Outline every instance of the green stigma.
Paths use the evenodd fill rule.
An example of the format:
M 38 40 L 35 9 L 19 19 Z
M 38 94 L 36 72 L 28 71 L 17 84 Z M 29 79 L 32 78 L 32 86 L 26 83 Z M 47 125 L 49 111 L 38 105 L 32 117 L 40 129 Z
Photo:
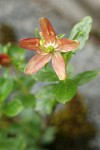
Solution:
M 51 45 L 50 44 L 47 48 L 48 52 L 52 52 L 51 53 L 54 51 L 54 47 Z

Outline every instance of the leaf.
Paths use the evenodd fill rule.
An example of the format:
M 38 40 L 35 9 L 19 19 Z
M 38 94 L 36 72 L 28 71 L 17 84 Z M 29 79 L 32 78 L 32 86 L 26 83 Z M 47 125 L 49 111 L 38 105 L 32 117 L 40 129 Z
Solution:
M 82 49 L 84 46 L 89 37 L 90 29 L 91 31 L 92 22 L 92 18 L 89 16 L 88 16 L 84 18 L 72 28 L 69 38 L 71 39 L 78 40 L 80 43 L 79 49 Z
M 18 62 L 15 64 L 16 66 L 19 70 L 20 71 L 24 73 L 24 70 L 27 64 L 26 62 L 19 62 L 18 64 Z
M 57 102 L 56 103 L 55 98 L 54 91 L 56 84 L 50 84 L 52 85 L 47 85 L 40 89 L 36 95 L 36 98 L 39 99 L 35 102 L 37 102 L 36 105 L 36 110 L 38 110 L 45 114 L 49 114 L 52 113 L 52 109 L 53 109 Z
M 51 99 L 47 98 L 49 99 L 40 99 L 36 101 L 36 108 L 34 108 L 42 114 L 45 115 L 50 115 L 52 112 L 57 103 L 56 99 Z
M 58 102 L 60 102 L 64 104 L 66 102 L 70 101 L 76 93 L 77 91 L 77 82 L 71 79 L 67 79 L 64 81 L 62 81 L 58 84 L 57 85 L 54 92 L 55 94 L 55 96 Z
M 11 56 L 12 62 L 17 65 L 18 64 L 19 65 L 23 60 L 24 62 L 25 58 L 26 51 L 23 49 L 14 44 L 15 45 L 12 45 L 10 46 L 8 51 L 8 55 Z
M 56 36 L 59 38 L 62 38 L 66 35 L 64 34 L 60 34 Z
M 26 75 L 27 76 L 19 76 L 17 79 L 16 77 L 15 83 L 15 87 L 17 88 L 17 92 L 18 90 L 25 91 L 27 94 L 27 91 L 30 91 L 35 83 L 35 81 L 33 79 Z M 23 83 L 24 83 L 24 84 L 23 85 Z
M 39 33 L 38 28 L 35 28 L 35 32 L 34 30 L 35 34 L 35 36 L 36 38 L 40 38 L 40 34 Z
M 36 98 L 39 99 L 49 99 L 54 98 L 54 93 L 53 93 L 55 86 L 55 84 L 49 84 L 51 85 L 47 85 L 41 88 L 36 95 Z
M 25 140 L 24 135 L 20 135 L 20 133 L 18 136 L 18 132 L 16 137 L 15 135 L 12 139 L 10 136 L 10 138 L 7 136 L 9 134 L 10 130 L 7 135 L 7 133 L 6 134 L 4 137 L 5 138 L 0 139 L 0 150 L 25 150 L 26 145 L 26 141 Z
M 41 82 L 48 82 L 59 81 L 59 80 L 53 69 L 52 70 L 51 66 L 47 65 L 49 66 L 44 67 L 33 76 L 31 77 L 34 79 Z
M 42 143 L 47 144 L 53 142 L 55 138 L 56 128 L 54 127 L 47 127 L 49 128 L 45 129 L 45 131 L 43 135 L 41 141 L 42 139 Z
M 25 85 L 27 89 L 28 87 L 29 90 L 34 86 L 35 82 L 36 81 L 30 78 L 28 77 L 30 76 L 26 76 L 26 75 L 20 78 L 21 82 L 22 80 L 22 85 L 24 82 L 24 87 Z
M 80 86 L 87 83 L 88 82 L 94 79 L 99 73 L 98 71 L 94 70 L 90 71 L 86 71 L 75 76 L 74 79 L 75 81 L 76 79 L 77 84 Z
M 73 65 L 68 63 L 67 66 L 67 77 L 70 78 L 72 77 L 74 73 L 74 69 Z
M 68 62 L 74 53 L 72 52 L 68 52 L 66 53 L 62 53 L 62 55 L 66 63 L 68 63 Z
M 28 108 L 35 107 L 35 96 L 32 94 L 26 96 L 25 95 L 21 97 L 22 102 L 24 106 L 24 107 Z
M 13 89 L 13 79 L 8 76 L 8 78 L 7 79 L 3 77 L 4 78 L 0 77 L 0 102 L 4 101 L 10 94 Z
M 23 106 L 20 100 L 18 99 L 14 99 L 14 100 L 7 102 L 6 103 L 4 106 L 4 114 L 5 114 L 10 117 L 13 117 L 17 115 L 22 111 L 23 107 Z
M 1 45 L 0 43 L 0 53 L 2 53 L 7 54 L 8 52 L 8 50 L 11 45 L 11 43 L 7 43 L 6 45 Z

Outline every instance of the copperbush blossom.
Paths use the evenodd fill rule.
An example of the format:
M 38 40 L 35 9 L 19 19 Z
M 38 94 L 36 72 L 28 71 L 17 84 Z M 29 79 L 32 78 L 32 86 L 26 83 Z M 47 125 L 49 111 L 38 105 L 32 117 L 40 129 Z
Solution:
M 34 74 L 44 66 L 51 60 L 52 60 L 52 64 L 53 68 L 55 71 L 57 75 L 60 80 L 65 80 L 66 78 L 66 66 L 63 58 L 61 53 L 63 52 L 65 53 L 71 51 L 75 51 L 79 46 L 79 42 L 76 40 L 72 40 L 65 38 L 59 38 L 56 34 L 50 22 L 47 18 L 40 18 L 40 38 L 31 38 L 21 39 L 19 43 L 19 46 L 26 49 L 32 50 L 37 52 L 37 54 L 31 58 L 25 69 L 25 73 L 29 75 L 30 75 Z

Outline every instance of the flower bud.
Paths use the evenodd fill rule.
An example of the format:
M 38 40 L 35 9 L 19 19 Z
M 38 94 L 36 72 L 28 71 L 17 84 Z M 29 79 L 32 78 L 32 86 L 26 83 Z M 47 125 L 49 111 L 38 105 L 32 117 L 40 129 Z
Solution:
M 0 65 L 4 67 L 9 67 L 11 62 L 11 60 L 9 56 L 10 55 L 4 54 L 0 54 Z

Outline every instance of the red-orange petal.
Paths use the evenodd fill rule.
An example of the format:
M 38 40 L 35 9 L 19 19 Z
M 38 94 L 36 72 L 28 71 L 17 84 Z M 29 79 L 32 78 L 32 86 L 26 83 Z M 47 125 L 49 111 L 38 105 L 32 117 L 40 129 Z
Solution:
M 54 55 L 52 57 L 52 64 L 55 71 L 57 75 L 60 80 L 65 80 L 66 76 L 66 69 L 64 60 L 61 54 L 59 53 L 61 52 L 54 52 Z
M 54 41 L 55 43 L 56 38 L 56 34 L 50 22 L 47 18 L 40 18 L 40 27 L 42 35 L 45 40 L 45 41 L 53 43 Z
M 80 43 L 79 42 L 75 40 L 71 40 L 66 38 L 63 38 L 58 40 L 60 41 L 62 46 L 61 45 L 61 50 L 59 51 L 64 52 L 73 51 L 77 49 L 79 47 Z
M 25 39 L 21 39 L 19 42 L 19 46 L 26 49 L 31 50 L 40 50 L 40 39 L 38 38 L 27 38 Z
M 41 55 L 37 54 L 31 58 L 24 71 L 26 74 L 30 75 L 34 74 L 39 70 L 47 63 L 49 62 L 52 56 L 51 54 L 48 54 L 44 56 L 45 55 Z

